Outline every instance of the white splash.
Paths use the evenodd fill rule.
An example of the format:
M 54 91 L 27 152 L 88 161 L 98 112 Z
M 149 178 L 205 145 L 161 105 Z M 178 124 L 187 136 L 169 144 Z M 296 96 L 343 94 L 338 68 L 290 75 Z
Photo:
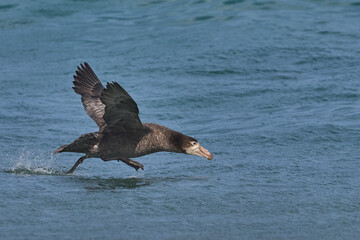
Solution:
M 32 175 L 32 174 L 47 175 L 60 174 L 60 171 L 56 170 L 55 162 L 52 154 L 48 153 L 25 150 L 20 152 L 18 157 L 11 160 L 13 166 L 10 171 L 10 172 L 15 174 Z

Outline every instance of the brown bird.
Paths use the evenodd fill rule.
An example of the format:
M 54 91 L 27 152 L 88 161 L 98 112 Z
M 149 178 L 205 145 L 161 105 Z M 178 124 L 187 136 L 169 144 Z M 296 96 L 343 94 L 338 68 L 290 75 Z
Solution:
M 91 133 L 84 134 L 70 144 L 61 146 L 54 151 L 54 154 L 62 152 L 71 152 L 84 153 L 85 155 L 79 158 L 72 168 L 67 173 L 73 173 L 77 166 L 83 162 L 86 158 L 100 158 L 104 161 L 118 160 L 123 162 L 137 170 L 140 168 L 144 170 L 144 166 L 140 163 L 130 159 L 161 151 L 190 154 L 204 157 L 210 160 L 213 158 L 212 154 L 200 145 L 196 139 L 155 123 L 142 123 L 139 118 L 139 111 L 136 103 L 132 98 L 117 82 L 107 83 L 106 89 L 102 84 L 90 66 L 86 62 L 78 67 L 74 79 L 74 91 L 81 96 L 81 100 L 86 112 L 95 122 L 99 126 L 99 131 Z

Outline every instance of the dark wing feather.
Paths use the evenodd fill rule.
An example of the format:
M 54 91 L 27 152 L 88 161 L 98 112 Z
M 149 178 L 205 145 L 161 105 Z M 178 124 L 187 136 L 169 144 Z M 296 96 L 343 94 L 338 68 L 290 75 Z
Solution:
M 103 118 L 105 111 L 105 105 L 101 102 L 100 97 L 104 89 L 104 87 L 98 78 L 89 65 L 85 61 L 84 65 L 81 63 L 81 67 L 77 67 L 76 75 L 74 75 L 74 82 L 73 82 L 75 86 L 73 88 L 75 92 L 81 95 L 81 99 L 85 110 L 88 115 L 95 121 L 99 128 L 101 130 L 105 128 L 106 124 Z
M 119 131 L 131 129 L 134 130 L 144 128 L 140 120 L 138 115 L 139 111 L 136 103 L 128 93 L 116 82 L 107 83 L 106 89 L 104 89 L 101 95 L 101 100 L 104 105 L 105 103 L 105 113 L 103 117 L 107 125 L 106 129 L 113 131 Z

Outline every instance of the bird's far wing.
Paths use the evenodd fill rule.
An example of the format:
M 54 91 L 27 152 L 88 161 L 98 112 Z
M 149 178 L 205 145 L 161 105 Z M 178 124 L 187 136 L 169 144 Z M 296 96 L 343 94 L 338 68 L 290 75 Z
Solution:
M 136 102 L 132 98 L 118 83 L 114 82 L 108 83 L 106 87 L 103 91 L 101 95 L 101 100 L 105 107 L 105 113 L 103 117 L 106 124 L 107 125 L 105 129 L 113 131 L 119 131 L 133 129 L 131 130 L 136 130 L 143 129 L 143 126 L 138 116 L 139 112 Z
M 104 89 L 104 87 L 96 75 L 91 68 L 88 63 L 85 62 L 84 65 L 82 64 L 77 68 L 76 75 L 74 75 L 74 86 L 73 88 L 75 92 L 81 95 L 81 100 L 83 104 L 84 108 L 86 112 L 95 122 L 98 126 L 101 131 L 103 129 L 107 126 L 103 118 L 105 111 L 105 106 L 100 99 L 101 94 Z

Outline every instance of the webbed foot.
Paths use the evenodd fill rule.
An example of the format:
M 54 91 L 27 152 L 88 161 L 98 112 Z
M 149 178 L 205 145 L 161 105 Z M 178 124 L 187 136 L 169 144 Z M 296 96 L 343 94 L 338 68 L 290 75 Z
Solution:
M 119 161 L 121 161 L 134 168 L 135 168 L 135 169 L 137 172 L 140 167 L 143 171 L 144 170 L 144 166 L 140 163 L 131 159 L 126 158 L 123 158 L 118 160 Z

